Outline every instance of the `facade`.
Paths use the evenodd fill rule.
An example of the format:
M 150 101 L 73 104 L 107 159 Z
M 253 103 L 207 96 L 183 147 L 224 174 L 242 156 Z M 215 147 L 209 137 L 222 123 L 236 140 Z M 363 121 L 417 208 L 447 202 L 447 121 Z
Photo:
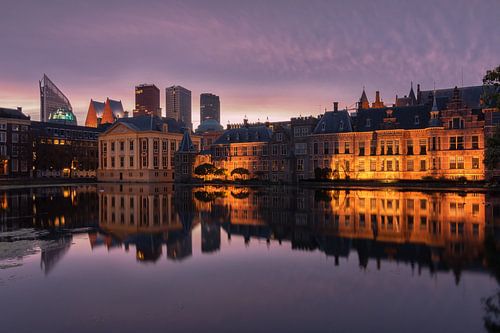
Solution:
M 0 177 L 30 177 L 32 168 L 31 157 L 31 145 L 30 128 L 31 124 L 29 116 L 24 115 L 21 108 L 14 109 L 4 108 L 0 108 Z
M 318 117 L 300 117 L 283 124 L 247 124 L 229 126 L 209 148 L 204 146 L 203 155 L 197 163 L 211 162 L 215 167 L 226 169 L 228 173 L 237 168 L 248 169 L 249 178 L 267 179 L 276 182 L 290 182 L 306 179 L 344 179 L 394 181 L 399 180 L 443 179 L 454 180 L 483 180 L 487 177 L 484 165 L 485 134 L 491 126 L 485 123 L 485 114 L 491 114 L 488 119 L 497 119 L 495 112 L 485 111 L 480 102 L 483 87 L 468 87 L 440 90 L 431 95 L 418 89 L 417 98 L 412 87 L 409 96 L 391 106 L 385 106 L 378 93 L 371 107 L 364 91 L 355 113 L 350 113 L 346 110 L 340 110 L 335 102 L 332 111 L 328 111 Z
M 31 123 L 33 176 L 38 177 L 59 177 L 82 178 L 95 178 L 98 161 L 98 156 L 97 139 L 102 130 L 97 128 L 51 123 L 38 122 L 35 121 Z
M 166 117 L 174 119 L 183 123 L 192 130 L 192 119 L 191 96 L 191 91 L 181 86 L 173 86 L 166 88 Z
M 107 98 L 105 102 L 101 102 L 95 101 L 91 99 L 88 110 L 86 119 L 85 126 L 97 128 L 99 125 L 110 124 L 114 123 L 118 119 L 126 117 L 126 113 L 123 108 L 121 100 L 114 100 Z
M 209 93 L 202 93 L 200 96 L 200 122 L 202 123 L 207 120 L 213 119 L 220 123 L 220 100 L 219 96 Z
M 39 81 L 40 97 L 40 121 L 45 122 L 49 121 L 50 115 L 57 112 L 61 113 L 62 111 L 66 114 L 72 114 L 73 110 L 71 104 L 69 100 L 57 86 L 44 74 L 43 78 Z M 76 117 L 75 119 L 75 125 L 76 123 Z
M 153 115 L 161 118 L 160 97 L 160 90 L 153 84 L 142 84 L 135 87 L 135 107 L 133 111 L 133 116 Z
M 181 124 L 173 119 L 164 119 L 157 117 L 143 116 L 128 118 L 123 118 L 119 120 L 99 136 L 99 161 L 98 180 L 105 181 L 145 182 L 158 181 L 174 181 L 174 154 L 180 146 L 183 137 Z M 193 144 L 198 151 L 201 140 L 197 137 L 193 137 Z

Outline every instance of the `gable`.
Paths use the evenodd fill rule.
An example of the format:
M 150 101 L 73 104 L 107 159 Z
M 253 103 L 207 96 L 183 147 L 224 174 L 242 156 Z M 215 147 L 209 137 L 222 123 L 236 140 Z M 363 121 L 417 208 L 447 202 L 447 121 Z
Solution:
M 131 133 L 135 133 L 137 132 L 133 130 L 123 123 L 118 122 L 104 133 L 104 135 L 124 134 Z

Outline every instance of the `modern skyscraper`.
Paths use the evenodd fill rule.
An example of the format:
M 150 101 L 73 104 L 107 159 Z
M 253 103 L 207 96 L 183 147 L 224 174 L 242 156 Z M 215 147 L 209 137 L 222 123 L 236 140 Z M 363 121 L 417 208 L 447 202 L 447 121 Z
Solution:
M 209 93 L 202 93 L 200 96 L 200 122 L 202 123 L 206 120 L 213 119 L 220 123 L 220 101 L 219 96 Z
M 153 84 L 142 84 L 135 87 L 135 108 L 133 111 L 133 116 L 149 115 L 153 115 L 161 117 L 160 98 L 160 90 Z
M 173 86 L 166 88 L 166 117 L 175 119 L 184 123 L 188 127 L 192 130 L 191 101 L 191 91 L 181 86 Z
M 73 110 L 69 100 L 55 84 L 44 74 L 43 78 L 39 81 L 40 95 L 40 121 L 45 122 L 49 121 L 51 113 L 59 113 L 63 112 L 67 114 L 72 114 Z M 76 123 L 76 117 L 75 120 Z

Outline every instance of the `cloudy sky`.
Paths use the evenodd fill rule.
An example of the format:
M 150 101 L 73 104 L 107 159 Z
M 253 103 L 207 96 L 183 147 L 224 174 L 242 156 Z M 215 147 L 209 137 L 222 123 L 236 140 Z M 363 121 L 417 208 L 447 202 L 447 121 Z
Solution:
M 84 121 L 89 100 L 121 99 L 127 111 L 133 109 L 134 85 L 142 83 L 153 83 L 162 89 L 161 105 L 164 110 L 164 88 L 177 83 L 193 91 L 193 119 L 196 126 L 199 119 L 199 93 L 211 92 L 221 96 L 222 122 L 240 121 L 246 114 L 251 121 L 259 119 L 282 120 L 291 116 L 317 114 L 337 99 L 342 107 L 352 105 L 359 97 L 364 85 L 371 100 L 378 89 L 386 103 L 393 103 L 396 94 L 403 95 L 408 93 L 410 81 L 421 84 L 424 89 L 432 89 L 434 80 L 437 87 L 449 87 L 462 84 L 467 85 L 479 84 L 485 71 L 500 64 L 500 0 L 341 1 L 291 0 L 214 1 L 206 0 L 159 1 L 97 0 L 2 0 L 0 15 L 0 107 L 20 106 L 35 119 L 39 118 L 38 81 L 45 72 L 70 99 L 81 125 Z

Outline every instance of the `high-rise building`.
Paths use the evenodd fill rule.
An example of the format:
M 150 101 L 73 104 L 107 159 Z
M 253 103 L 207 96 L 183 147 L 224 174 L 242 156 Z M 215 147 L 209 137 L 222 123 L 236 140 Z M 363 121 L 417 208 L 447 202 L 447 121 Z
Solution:
M 220 123 L 220 101 L 219 96 L 209 93 L 202 93 L 200 96 L 200 122 L 202 123 L 206 120 L 213 119 Z
M 184 125 L 192 129 L 191 112 L 192 112 L 191 105 L 191 91 L 181 86 L 173 86 L 166 88 L 166 117 L 175 119 L 184 123 Z
M 160 98 L 160 90 L 153 84 L 142 84 L 135 87 L 135 108 L 133 111 L 133 116 L 149 115 L 153 115 L 161 117 Z
M 51 114 L 59 114 L 63 113 L 67 115 L 71 114 L 74 119 L 75 124 L 77 119 L 72 114 L 73 110 L 69 100 L 55 84 L 44 74 L 43 78 L 39 81 L 40 95 L 40 122 L 48 122 L 51 118 Z

